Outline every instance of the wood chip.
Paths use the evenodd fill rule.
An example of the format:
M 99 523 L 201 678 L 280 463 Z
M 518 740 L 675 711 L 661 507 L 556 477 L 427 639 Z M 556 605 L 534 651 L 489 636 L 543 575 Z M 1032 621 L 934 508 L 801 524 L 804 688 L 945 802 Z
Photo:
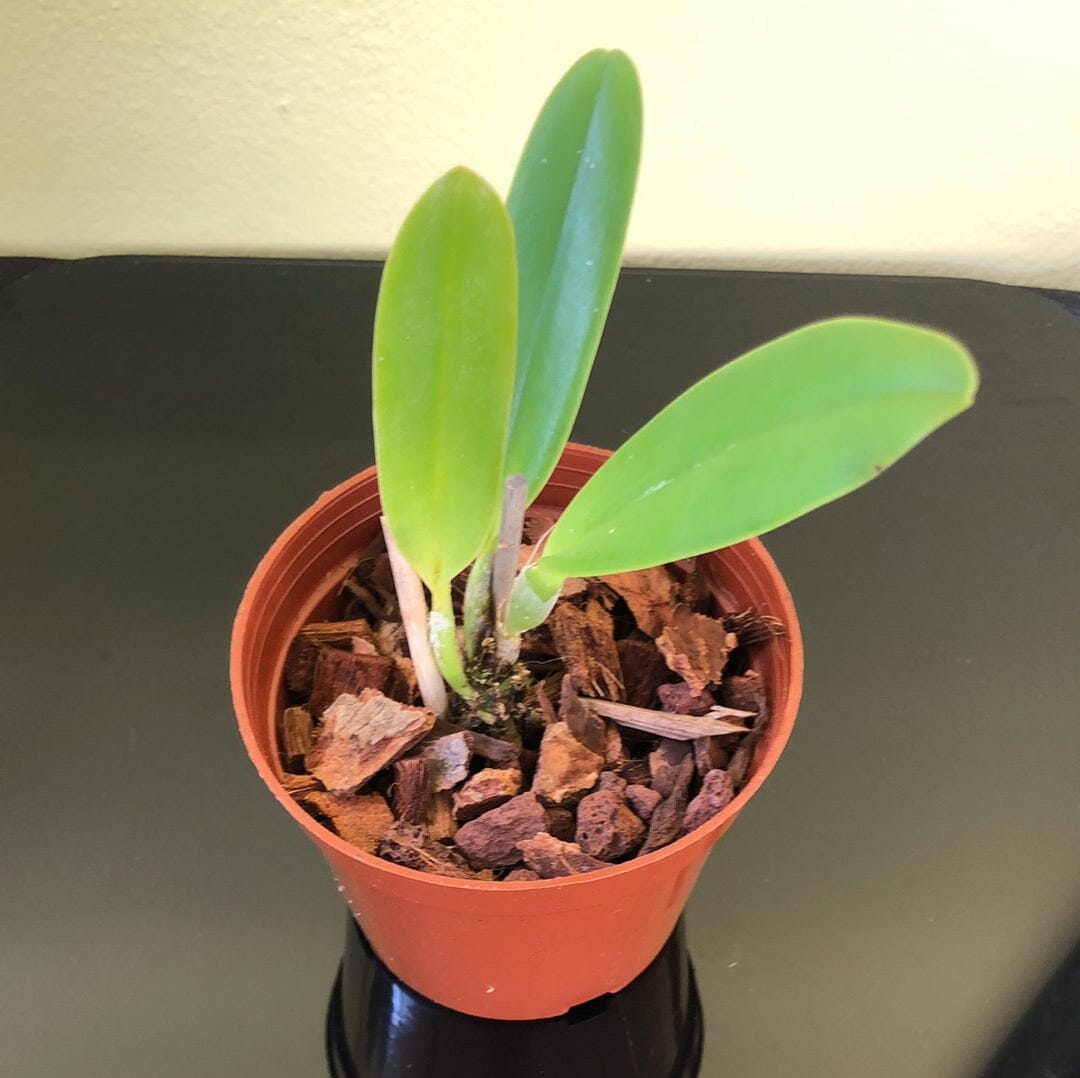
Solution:
M 579 874 L 607 867 L 605 863 L 586 854 L 577 844 L 561 841 L 548 834 L 540 834 L 520 843 L 522 856 L 527 866 L 535 871 L 541 879 L 557 878 Z
M 751 608 L 741 612 L 724 614 L 723 620 L 726 630 L 736 634 L 742 646 L 752 646 L 785 634 L 785 628 L 782 622 L 773 617 L 759 613 Z
M 676 578 L 679 601 L 694 610 L 703 611 L 708 604 L 710 592 L 703 568 L 698 558 L 688 558 L 672 564 L 668 567 Z
M 453 811 L 459 825 L 475 818 L 507 802 L 522 791 L 522 775 L 518 769 L 498 769 L 486 768 L 471 776 L 453 796 Z
M 626 795 L 628 803 L 636 814 L 643 820 L 649 822 L 656 808 L 662 799 L 659 793 L 647 786 L 639 784 L 632 784 L 627 787 Z
M 567 578 L 563 583 L 560 594 L 564 598 L 572 598 L 590 593 L 590 585 L 587 580 L 578 578 Z
M 708 586 L 702 576 L 702 570 L 697 557 L 685 557 L 677 562 L 672 562 L 668 567 L 675 580 L 679 602 L 695 610 L 702 609 L 708 597 Z
M 329 792 L 353 793 L 419 741 L 434 726 L 435 716 L 431 711 L 398 703 L 371 689 L 366 689 L 358 696 L 343 694 L 325 712 L 313 746 L 306 759 L 307 771 L 319 778 Z
M 678 582 L 665 565 L 644 570 L 611 575 L 599 578 L 625 600 L 639 628 L 654 639 L 660 635 L 671 621 L 678 601 Z
M 452 721 L 446 716 L 438 716 L 436 722 L 424 739 L 420 746 L 421 750 L 439 738 L 453 734 L 463 732 L 462 728 Z
M 540 753 L 533 782 L 533 789 L 540 800 L 549 806 L 562 807 L 573 805 L 597 783 L 603 764 L 603 757 L 589 750 L 576 739 L 566 723 L 558 722 L 546 728 L 541 742 Z
M 473 754 L 482 758 L 497 767 L 513 768 L 518 766 L 520 757 L 520 749 L 516 746 L 499 738 L 490 736 L 477 731 L 469 731 L 467 735 Z
M 681 677 L 697 692 L 705 690 L 710 684 L 720 684 L 729 653 L 738 643 L 737 638 L 725 629 L 722 621 L 694 612 L 688 606 L 682 605 L 676 608 L 671 623 L 657 639 L 657 644 L 669 668 Z
M 384 798 L 378 794 L 367 794 L 355 796 L 313 791 L 300 796 L 296 799 L 307 811 L 325 820 L 342 839 L 367 853 L 374 854 L 380 837 L 394 822 L 394 817 Z
M 420 696 L 417 676 L 412 660 L 399 655 L 389 656 L 394 665 L 394 670 L 390 682 L 391 690 L 390 695 L 402 702 L 413 704 L 420 702 Z
M 539 713 L 545 726 L 550 725 L 558 721 L 558 716 L 548 690 L 548 683 L 546 679 L 545 682 L 539 683 L 536 688 L 536 702 Z M 564 675 L 559 674 L 554 679 L 560 688 Z
M 657 692 L 662 711 L 697 716 L 705 715 L 718 704 L 716 699 L 708 689 L 696 691 L 684 681 L 660 685 Z
M 433 840 L 439 841 L 453 839 L 457 830 L 457 823 L 453 816 L 452 795 L 449 791 L 443 791 L 432 794 L 428 817 L 426 822 L 429 834 Z
M 309 698 L 312 690 L 314 670 L 320 649 L 311 642 L 294 638 L 287 650 L 283 673 L 283 680 L 288 691 L 305 699 Z
M 730 775 L 722 770 L 713 770 L 706 775 L 699 793 L 692 799 L 687 807 L 683 823 L 683 833 L 689 833 L 716 815 L 731 802 L 735 795 L 734 784 Z
M 522 662 L 531 663 L 544 662 L 557 657 L 557 652 L 550 631 L 546 623 L 536 628 L 526 631 L 521 638 L 521 648 L 520 657 Z
M 600 756 L 604 756 L 607 748 L 607 730 L 605 722 L 593 709 L 586 707 L 577 694 L 571 677 L 567 674 L 562 680 L 558 718 L 566 724 L 574 735 L 586 748 Z
M 399 865 L 419 871 L 461 879 L 473 878 L 475 874 L 460 853 L 432 839 L 424 827 L 398 821 L 380 837 L 376 851 L 378 856 Z
M 344 621 L 310 623 L 302 627 L 297 635 L 297 639 L 309 642 L 317 646 L 326 646 L 337 645 L 349 650 L 356 650 L 355 640 L 359 639 L 373 642 L 373 633 L 370 625 L 366 619 L 352 619 Z
M 624 857 L 638 848 L 644 840 L 646 832 L 645 824 L 626 804 L 622 797 L 613 790 L 600 790 L 586 796 L 578 806 L 574 840 L 584 853 L 603 861 L 613 861 Z
M 320 717 L 328 707 L 343 694 L 357 695 L 366 689 L 372 689 L 382 693 L 389 691 L 395 668 L 392 660 L 381 655 L 361 655 L 326 647 L 320 651 L 315 667 L 312 694 L 308 702 L 308 711 Z
M 508 867 L 523 860 L 520 843 L 544 831 L 547 825 L 544 808 L 531 791 L 519 795 L 496 808 L 462 825 L 454 838 L 458 847 L 476 868 Z
M 426 763 L 430 787 L 435 792 L 449 790 L 461 783 L 468 777 L 472 753 L 472 741 L 468 731 L 459 731 L 425 743 L 421 754 Z
M 449 790 L 466 780 L 473 757 L 478 756 L 498 767 L 520 768 L 521 750 L 516 746 L 500 739 L 475 731 L 455 730 L 447 724 L 451 732 L 426 741 L 422 746 L 421 753 L 428 765 L 431 786 L 434 791 Z
M 367 621 L 361 618 L 345 621 L 312 623 L 303 627 L 291 643 L 287 653 L 284 671 L 284 680 L 288 690 L 306 698 L 311 694 L 316 662 L 321 651 L 328 647 L 348 651 L 356 651 L 359 643 L 372 640 L 372 631 Z
M 612 618 L 599 601 L 589 597 L 582 606 L 563 600 L 557 603 L 550 616 L 548 622 L 556 647 L 566 666 L 566 670 L 578 692 L 619 701 L 624 698 L 621 667 L 613 633 Z
M 703 716 L 679 715 L 613 703 L 609 701 L 581 698 L 599 714 L 623 726 L 659 736 L 682 740 L 692 740 L 699 737 L 723 734 L 744 734 L 748 727 L 727 720 L 750 718 L 749 713 L 723 708 L 714 708 L 710 714 Z
M 310 713 L 301 707 L 286 708 L 283 716 L 281 738 L 283 765 L 287 771 L 294 773 L 305 773 L 304 761 L 313 741 L 313 721 Z
M 393 781 L 391 787 L 391 799 L 395 816 L 400 820 L 414 824 L 422 824 L 426 822 L 431 808 L 432 793 L 430 788 L 425 759 L 413 756 L 397 760 L 393 765 Z
M 320 781 L 310 774 L 292 774 L 287 772 L 279 776 L 283 786 L 291 795 L 296 796 L 305 792 L 324 789 Z
M 633 706 L 651 708 L 655 702 L 657 687 L 669 673 L 663 657 L 654 643 L 632 637 L 627 637 L 616 642 L 624 682 L 626 702 Z

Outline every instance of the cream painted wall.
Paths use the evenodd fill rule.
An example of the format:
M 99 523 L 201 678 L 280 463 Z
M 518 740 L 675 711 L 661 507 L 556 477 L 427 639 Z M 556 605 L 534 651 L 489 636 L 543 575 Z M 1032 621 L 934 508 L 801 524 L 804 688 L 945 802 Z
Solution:
M 597 45 L 623 47 L 638 62 L 646 93 L 646 144 L 628 254 L 636 263 L 943 273 L 1080 288 L 1080 6 L 1073 0 L 855 0 L 700 2 L 593 0 L 0 0 L 0 253 L 74 256 L 118 252 L 363 256 L 383 253 L 409 204 L 439 172 L 460 161 L 474 166 L 504 191 L 533 114 L 552 83 L 578 54 Z

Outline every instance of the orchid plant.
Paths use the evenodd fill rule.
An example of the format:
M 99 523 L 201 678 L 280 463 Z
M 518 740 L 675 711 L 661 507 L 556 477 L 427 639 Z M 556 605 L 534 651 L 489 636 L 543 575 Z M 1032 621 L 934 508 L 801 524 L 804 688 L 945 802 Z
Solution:
M 617 279 L 639 164 L 642 123 L 641 91 L 634 65 L 622 52 L 598 50 L 579 58 L 549 95 L 529 136 L 505 202 L 483 178 L 460 166 L 434 182 L 410 211 L 388 255 L 377 304 L 373 348 L 373 404 L 376 457 L 386 536 L 410 648 L 425 704 L 440 714 L 448 708 L 447 685 L 463 703 L 513 670 L 522 634 L 545 621 L 567 580 L 643 569 L 718 549 L 777 527 L 866 483 L 974 400 L 977 368 L 957 341 L 926 328 L 864 317 L 846 317 L 807 325 L 725 364 L 679 396 L 621 446 L 582 487 L 523 569 L 517 565 L 523 515 L 558 463 L 581 402 Z M 466 569 L 468 573 L 459 626 L 450 584 Z

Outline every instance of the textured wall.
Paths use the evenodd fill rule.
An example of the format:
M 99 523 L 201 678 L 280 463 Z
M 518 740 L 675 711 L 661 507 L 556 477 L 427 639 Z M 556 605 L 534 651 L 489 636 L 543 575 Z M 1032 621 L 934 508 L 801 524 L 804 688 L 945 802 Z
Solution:
M 641 3 L 628 0 L 371 0 L 361 3 L 332 0 L 4 0 L 0 42 L 0 253 L 76 255 L 107 252 L 368 255 L 384 251 L 409 204 L 440 171 L 463 160 L 504 189 L 532 116 L 550 85 L 578 54 L 595 45 L 622 46 L 636 59 L 646 86 L 646 146 L 629 247 L 630 260 L 647 263 L 943 273 L 1080 287 L 1080 75 L 1075 53 L 1080 18 L 1075 0 L 819 0 L 815 3 Z

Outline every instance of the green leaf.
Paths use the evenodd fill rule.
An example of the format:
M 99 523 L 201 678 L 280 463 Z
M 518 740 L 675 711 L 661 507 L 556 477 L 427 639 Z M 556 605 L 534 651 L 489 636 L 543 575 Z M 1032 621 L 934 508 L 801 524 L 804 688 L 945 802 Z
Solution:
M 626 442 L 582 488 L 552 530 L 539 560 L 519 577 L 512 600 L 512 631 L 524 631 L 569 576 L 601 575 L 644 568 L 717 549 L 777 527 L 864 484 L 973 401 L 979 376 L 965 348 L 942 334 L 918 327 L 864 318 L 844 318 L 810 325 L 758 348 L 709 375 L 680 396 Z
M 517 310 L 517 277 L 512 226 L 500 198 L 484 180 L 465 168 L 455 168 L 432 185 L 410 212 L 390 252 L 382 278 L 375 319 L 373 357 L 373 411 L 378 477 L 383 510 L 403 555 L 433 592 L 438 591 L 463 569 L 497 531 L 507 419 L 512 390 Z
M 538 116 L 521 157 L 507 201 L 515 232 L 520 283 L 518 344 L 514 390 L 504 475 L 526 475 L 530 502 L 550 476 L 568 438 L 592 366 L 616 282 L 637 175 L 641 140 L 641 91 L 634 65 L 623 52 L 596 50 L 578 60 L 555 87 Z

